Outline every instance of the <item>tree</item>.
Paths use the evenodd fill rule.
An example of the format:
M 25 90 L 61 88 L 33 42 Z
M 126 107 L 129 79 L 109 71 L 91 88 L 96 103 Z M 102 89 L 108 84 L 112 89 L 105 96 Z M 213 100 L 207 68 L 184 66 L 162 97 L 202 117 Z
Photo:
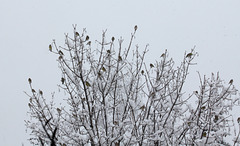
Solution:
M 185 52 L 183 59 L 179 67 L 175 67 L 173 59 L 169 57 L 167 50 L 163 53 L 158 61 L 148 64 L 144 61 L 145 55 L 149 49 L 147 44 L 141 54 L 138 46 L 133 49 L 133 43 L 138 26 L 135 26 L 127 48 L 123 47 L 123 40 L 121 37 L 117 42 L 113 36 L 110 40 L 106 39 L 106 30 L 102 34 L 102 40 L 95 42 L 102 47 L 98 49 L 92 49 L 91 40 L 85 29 L 80 35 L 77 31 L 75 26 L 74 29 L 73 38 L 66 34 L 65 47 L 58 47 L 55 41 L 49 45 L 49 50 L 53 53 L 58 56 L 58 62 L 62 75 L 60 88 L 66 92 L 68 97 L 62 101 L 64 106 L 56 105 L 54 99 L 48 103 L 45 96 L 40 89 L 38 93 L 33 87 L 32 79 L 28 79 L 30 86 L 31 94 L 26 94 L 30 97 L 29 108 L 29 115 L 32 119 L 26 121 L 26 126 L 31 132 L 32 137 L 30 139 L 31 143 L 42 145 L 59 145 L 63 146 L 74 145 L 153 145 L 177 145 L 226 144 L 225 137 L 230 135 L 233 136 L 234 125 L 233 118 L 229 112 L 239 101 L 238 93 L 233 84 L 233 79 L 226 85 L 220 78 L 218 72 L 216 75 L 212 74 L 211 78 L 201 77 L 199 72 L 200 88 L 187 96 L 183 90 L 189 70 L 190 66 L 196 64 L 192 62 L 198 54 L 194 48 L 188 53 Z M 234 140 L 236 144 L 238 141 L 238 135 Z M 190 102 L 190 99 L 197 101 L 194 103 Z

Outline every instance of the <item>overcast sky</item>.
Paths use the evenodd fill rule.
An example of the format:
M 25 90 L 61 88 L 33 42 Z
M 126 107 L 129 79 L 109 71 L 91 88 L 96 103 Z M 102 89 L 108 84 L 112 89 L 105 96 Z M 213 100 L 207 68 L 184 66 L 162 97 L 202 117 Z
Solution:
M 178 62 L 182 59 L 184 52 L 188 51 L 196 45 L 196 51 L 200 54 L 196 61 L 198 65 L 192 67 L 189 78 L 193 89 L 197 88 L 199 84 L 196 71 L 210 76 L 211 72 L 215 72 L 219 71 L 221 76 L 227 82 L 233 78 L 234 82 L 238 89 L 240 88 L 240 59 L 239 55 L 240 51 L 240 0 L 136 0 L 65 0 L 0 0 L 0 73 L 0 89 L 1 93 L 0 100 L 0 145 L 11 146 L 15 146 L 23 144 L 29 145 L 26 139 L 30 137 L 25 133 L 24 119 L 27 119 L 28 104 L 28 98 L 23 91 L 29 92 L 29 88 L 27 80 L 31 76 L 35 88 L 43 90 L 45 95 L 50 97 L 51 92 L 57 91 L 57 86 L 60 82 L 60 73 L 57 66 L 56 57 L 48 51 L 48 46 L 55 38 L 59 46 L 64 44 L 64 33 L 72 33 L 72 24 L 77 24 L 79 31 L 86 27 L 92 40 L 100 39 L 102 30 L 108 29 L 107 37 L 119 38 L 121 35 L 127 43 L 133 30 L 134 25 L 138 25 L 137 37 L 135 42 L 143 49 L 146 44 L 150 44 L 147 60 L 152 61 L 157 60 L 165 49 L 168 49 L 171 57 Z

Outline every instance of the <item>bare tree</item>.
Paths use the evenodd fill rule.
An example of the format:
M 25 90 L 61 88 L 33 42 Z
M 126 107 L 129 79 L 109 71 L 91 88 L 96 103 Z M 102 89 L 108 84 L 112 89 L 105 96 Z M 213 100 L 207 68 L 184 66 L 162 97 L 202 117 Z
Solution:
M 175 67 L 173 59 L 168 57 L 168 51 L 163 52 L 158 62 L 148 64 L 144 61 L 145 55 L 148 51 L 148 46 L 147 44 L 141 53 L 138 46 L 132 46 L 138 26 L 135 26 L 127 47 L 123 47 L 123 38 L 116 40 L 113 36 L 110 40 L 106 39 L 106 31 L 103 31 L 101 41 L 94 41 L 101 47 L 98 49 L 92 49 L 91 39 L 86 33 L 85 28 L 81 34 L 77 32 L 75 25 L 73 37 L 66 34 L 65 47 L 58 46 L 54 40 L 49 46 L 49 50 L 58 56 L 58 62 L 62 75 L 60 88 L 66 92 L 68 97 L 65 101 L 67 106 L 57 107 L 55 104 L 54 99 L 50 102 L 46 102 L 46 98 L 41 90 L 35 91 L 32 85 L 32 81 L 29 77 L 29 82 L 31 90 L 31 94 L 27 94 L 30 98 L 29 106 L 30 108 L 29 114 L 31 119 L 26 121 L 27 128 L 31 130 L 32 137 L 30 141 L 35 144 L 44 145 L 59 145 L 63 146 L 70 145 L 151 145 L 184 145 L 217 144 L 226 144 L 225 137 L 229 135 L 233 135 L 233 118 L 229 112 L 232 108 L 239 100 L 237 93 L 232 80 L 226 86 L 220 78 L 218 73 L 210 78 L 199 76 L 200 82 L 200 89 L 189 95 L 184 94 L 183 88 L 189 73 L 189 66 L 196 64 L 192 61 L 198 55 L 194 48 L 189 53 L 185 53 L 180 66 Z M 193 99 L 197 103 L 191 103 L 188 99 Z M 234 139 L 237 144 L 238 137 Z

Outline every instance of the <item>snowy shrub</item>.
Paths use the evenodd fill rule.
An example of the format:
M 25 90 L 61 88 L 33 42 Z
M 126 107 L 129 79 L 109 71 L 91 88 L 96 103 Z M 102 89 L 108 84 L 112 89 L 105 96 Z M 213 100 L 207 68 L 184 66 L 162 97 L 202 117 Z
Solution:
M 226 145 L 225 138 L 230 135 L 234 136 L 234 125 L 233 118 L 229 112 L 239 101 L 238 93 L 233 84 L 233 79 L 227 85 L 220 79 L 219 75 L 213 75 L 209 78 L 199 76 L 200 82 L 199 91 L 194 91 L 188 95 L 183 90 L 189 70 L 190 66 L 195 64 L 192 60 L 198 55 L 193 48 L 189 53 L 185 53 L 182 61 L 180 65 L 176 67 L 173 60 L 169 56 L 167 51 L 163 52 L 159 60 L 154 63 L 147 64 L 144 60 L 148 49 L 148 45 L 144 48 L 142 54 L 137 45 L 133 50 L 132 44 L 137 30 L 137 26 L 135 26 L 128 46 L 123 48 L 123 39 L 115 40 L 114 36 L 108 41 L 105 36 L 106 32 L 103 32 L 101 41 L 95 41 L 101 47 L 98 49 L 93 49 L 90 37 L 87 35 L 85 29 L 80 35 L 74 26 L 73 38 L 67 35 L 64 47 L 58 47 L 55 41 L 49 45 L 49 50 L 53 53 L 57 55 L 59 65 L 62 75 L 60 88 L 65 91 L 67 98 L 62 100 L 64 106 L 60 107 L 55 104 L 54 99 L 48 103 L 45 96 L 41 90 L 35 91 L 32 85 L 32 81 L 29 77 L 29 82 L 31 90 L 31 94 L 27 94 L 30 98 L 29 106 L 30 110 L 29 112 L 30 120 L 26 120 L 26 126 L 31 132 L 31 136 L 30 140 L 33 144 L 46 145 L 58 145 L 63 146 L 74 145 L 137 145 L 135 146 L 147 145 Z M 235 143 L 239 142 L 237 135 L 234 140 Z M 190 99 L 196 100 L 196 103 L 189 102 Z

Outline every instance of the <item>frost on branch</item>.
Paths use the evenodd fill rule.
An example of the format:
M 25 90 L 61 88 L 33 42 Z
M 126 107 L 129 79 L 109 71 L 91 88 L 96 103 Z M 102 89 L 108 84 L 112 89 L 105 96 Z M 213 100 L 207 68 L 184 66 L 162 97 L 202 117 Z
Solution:
M 233 85 L 233 81 L 226 84 L 220 79 L 219 75 L 212 74 L 211 78 L 203 77 L 199 75 L 200 83 L 200 87 L 198 91 L 194 91 L 191 95 L 184 94 L 183 88 L 189 73 L 189 67 L 195 64 L 193 61 L 197 54 L 194 49 L 184 55 L 180 66 L 174 66 L 174 60 L 168 57 L 168 52 L 165 50 L 157 61 L 149 64 L 144 61 L 145 55 L 148 50 L 148 45 L 143 50 L 143 52 L 139 50 L 138 46 L 133 47 L 132 44 L 134 40 L 137 27 L 135 26 L 129 42 L 128 46 L 123 46 L 123 39 L 107 38 L 105 30 L 102 34 L 102 40 L 94 43 L 101 47 L 97 49 L 92 49 L 93 41 L 87 34 L 85 29 L 81 34 L 74 28 L 73 36 L 66 35 L 65 43 L 64 47 L 58 47 L 55 41 L 49 45 L 49 50 L 53 53 L 57 55 L 59 66 L 62 74 L 60 87 L 68 96 L 67 100 L 63 100 L 63 106 L 58 108 L 54 101 L 47 103 L 45 96 L 42 91 L 37 93 L 32 86 L 32 79 L 28 80 L 32 93 L 26 95 L 30 96 L 29 109 L 30 120 L 26 121 L 26 126 L 31 132 L 31 137 L 30 141 L 35 144 L 46 145 L 127 145 L 188 145 L 211 144 L 225 144 L 225 136 L 233 135 L 233 117 L 228 113 L 238 101 L 237 91 Z M 197 103 L 191 103 L 188 99 L 194 99 Z

